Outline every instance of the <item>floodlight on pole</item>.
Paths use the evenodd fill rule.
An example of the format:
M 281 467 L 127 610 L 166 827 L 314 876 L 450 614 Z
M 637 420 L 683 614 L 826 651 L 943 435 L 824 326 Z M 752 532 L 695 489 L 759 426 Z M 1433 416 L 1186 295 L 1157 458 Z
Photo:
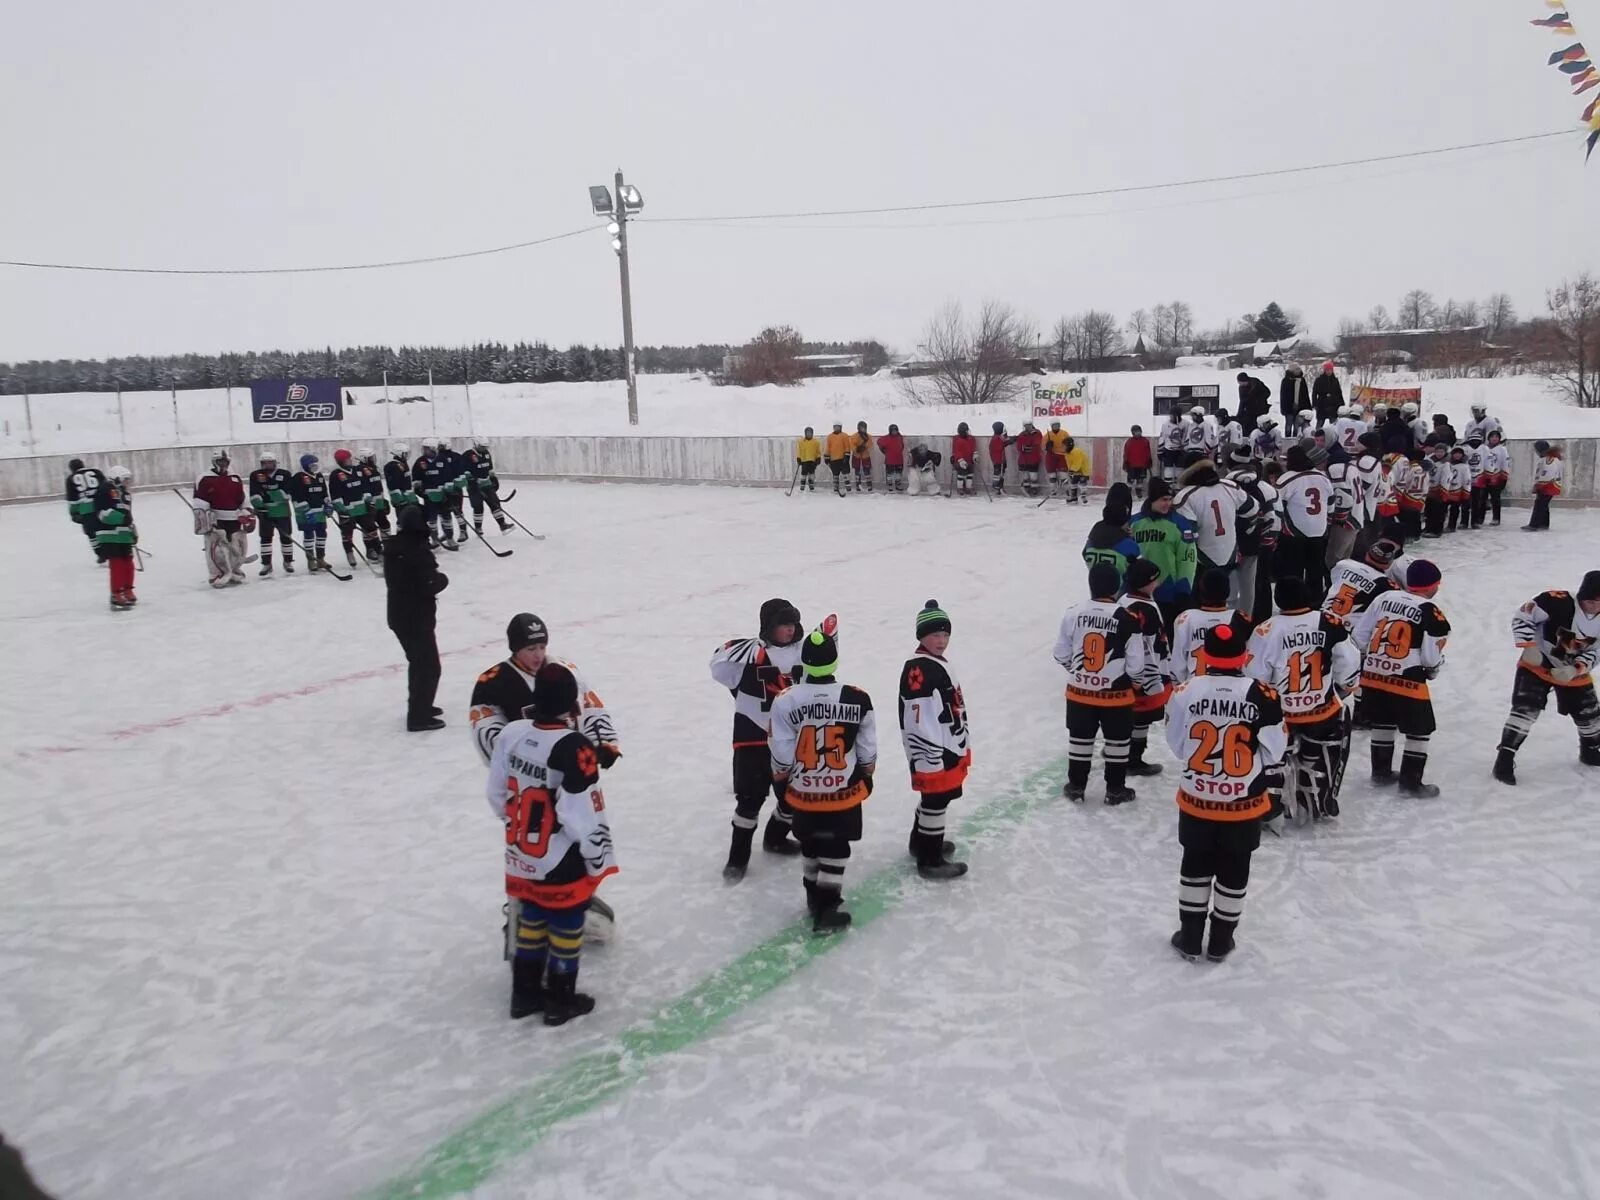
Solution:
M 615 174 L 615 204 L 612 191 L 604 185 L 592 185 L 589 189 L 592 210 L 596 216 L 614 218 L 607 224 L 607 232 L 612 235 L 611 246 L 619 259 L 624 343 L 624 368 L 627 390 L 629 424 L 638 425 L 638 411 L 627 236 L 627 218 L 643 210 L 643 196 L 637 187 L 625 183 L 620 167 Z

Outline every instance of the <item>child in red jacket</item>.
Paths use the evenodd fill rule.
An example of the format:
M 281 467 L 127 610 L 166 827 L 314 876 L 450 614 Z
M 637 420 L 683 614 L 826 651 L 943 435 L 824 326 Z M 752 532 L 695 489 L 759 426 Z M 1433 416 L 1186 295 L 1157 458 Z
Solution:
M 1024 494 L 1032 496 L 1038 492 L 1040 468 L 1042 464 L 1044 440 L 1042 435 L 1034 426 L 1031 420 L 1027 420 L 1016 440 L 1018 464 Z
M 990 440 L 989 451 L 993 472 L 993 489 L 996 495 L 1003 493 L 1006 459 L 1006 449 L 1016 440 L 1007 436 L 1004 423 L 997 421 L 993 425 L 993 435 Z
M 890 424 L 887 433 L 878 438 L 878 447 L 883 457 L 886 490 L 890 492 L 901 492 L 905 491 L 904 468 L 904 439 L 896 424 Z
M 951 447 L 955 489 L 959 494 L 973 495 L 975 465 L 977 450 L 976 439 L 971 435 L 968 423 L 960 422 Z
M 1134 424 L 1130 430 L 1130 438 L 1124 443 L 1123 467 L 1127 481 L 1136 498 L 1142 499 L 1145 494 L 1145 488 L 1152 466 L 1152 453 L 1150 443 L 1144 436 L 1140 425 Z

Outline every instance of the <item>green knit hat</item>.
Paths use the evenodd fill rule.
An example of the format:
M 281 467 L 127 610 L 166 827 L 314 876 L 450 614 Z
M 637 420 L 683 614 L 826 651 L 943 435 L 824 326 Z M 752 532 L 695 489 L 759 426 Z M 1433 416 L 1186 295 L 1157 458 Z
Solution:
M 838 651 L 835 639 L 820 629 L 811 632 L 802 645 L 801 660 L 806 676 L 812 679 L 832 677 L 836 672 L 838 663 Z
M 938 600 L 930 599 L 925 604 L 916 619 L 916 635 L 919 640 L 932 633 L 944 632 L 948 634 L 952 632 L 952 624 L 949 616 L 939 605 Z

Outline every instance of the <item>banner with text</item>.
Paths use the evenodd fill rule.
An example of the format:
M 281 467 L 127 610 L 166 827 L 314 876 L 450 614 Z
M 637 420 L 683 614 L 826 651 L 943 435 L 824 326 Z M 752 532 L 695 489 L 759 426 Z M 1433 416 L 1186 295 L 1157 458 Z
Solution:
M 1083 415 L 1088 377 L 1080 377 L 1074 381 L 1051 384 L 1035 383 L 1032 388 L 1032 399 L 1031 416 L 1034 420 Z
M 1358 385 L 1353 390 L 1353 402 L 1366 404 L 1381 403 L 1389 405 L 1397 405 L 1409 402 L 1421 404 L 1422 387 L 1398 388 L 1379 388 Z
M 338 379 L 257 380 L 251 383 L 252 420 L 257 423 L 312 421 L 337 421 L 343 418 L 343 394 Z

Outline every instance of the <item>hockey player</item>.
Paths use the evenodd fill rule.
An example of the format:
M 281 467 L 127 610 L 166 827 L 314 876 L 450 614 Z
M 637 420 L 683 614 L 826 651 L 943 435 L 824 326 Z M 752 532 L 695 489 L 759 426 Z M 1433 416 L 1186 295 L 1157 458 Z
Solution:
M 1140 619 L 1119 605 L 1120 578 L 1114 565 L 1103 561 L 1089 567 L 1088 580 L 1091 599 L 1065 613 L 1054 649 L 1055 660 L 1069 673 L 1066 694 L 1066 726 L 1069 738 L 1069 767 L 1063 795 L 1075 804 L 1084 802 L 1097 734 L 1104 738 L 1105 804 L 1118 805 L 1137 798 L 1125 779 L 1134 718 L 1135 679 L 1147 676 Z
M 1246 673 L 1277 691 L 1289 734 L 1294 771 L 1288 782 L 1289 809 L 1296 822 L 1338 815 L 1337 793 L 1344 774 L 1350 736 L 1343 702 L 1356 691 L 1363 658 L 1351 640 L 1348 626 L 1337 616 L 1310 608 L 1308 591 L 1300 579 L 1286 578 L 1277 582 L 1275 592 L 1278 614 L 1257 626 L 1249 641 Z
M 85 467 L 82 458 L 74 458 L 69 463 L 69 473 L 66 479 L 65 496 L 71 520 L 80 527 L 85 534 L 92 549 L 95 548 L 95 535 L 97 524 L 94 519 L 94 495 L 106 478 L 98 469 Z M 104 563 L 104 558 L 96 548 L 96 559 Z
M 131 608 L 138 602 L 133 590 L 135 567 L 134 558 L 138 537 L 132 518 L 131 493 L 131 472 L 125 466 L 115 465 L 110 468 L 93 494 L 94 509 L 91 515 L 96 524 L 96 549 L 109 567 L 110 606 L 115 612 Z
M 1258 601 L 1257 577 L 1261 577 L 1261 590 L 1266 590 L 1272 569 L 1277 539 L 1281 529 L 1277 488 L 1263 476 L 1262 471 L 1269 467 L 1276 469 L 1277 463 L 1263 464 L 1254 459 L 1246 446 L 1236 446 L 1232 453 L 1232 471 L 1227 478 L 1255 505 L 1252 516 L 1238 521 L 1237 562 L 1232 572 L 1224 572 L 1230 579 L 1230 603 L 1248 620 L 1256 611 L 1269 611 L 1265 599 Z
M 293 503 L 296 522 L 308 560 L 308 570 L 327 570 L 328 564 L 325 557 L 327 516 L 332 506 L 328 496 L 327 484 L 321 472 L 318 458 L 308 452 L 300 457 L 300 469 L 290 481 L 290 497 Z
M 1433 600 L 1441 581 L 1440 569 L 1427 559 L 1415 559 L 1408 565 L 1403 589 L 1387 592 L 1377 597 L 1355 623 L 1354 636 L 1364 659 L 1361 681 L 1367 715 L 1372 724 L 1372 782 L 1383 786 L 1398 781 L 1401 795 L 1422 798 L 1438 796 L 1438 786 L 1423 782 L 1430 738 L 1436 727 L 1429 686 L 1442 667 L 1444 647 L 1450 631 L 1449 622 Z M 1406 739 L 1398 778 L 1392 769 L 1397 729 Z
M 859 421 L 850 445 L 850 456 L 854 479 L 854 490 L 858 492 L 863 491 L 863 484 L 868 494 L 874 490 L 872 474 L 872 451 L 874 440 L 868 431 L 868 427 L 866 421 Z
M 1160 573 L 1153 596 L 1161 611 L 1163 628 L 1170 634 L 1176 615 L 1188 606 L 1197 567 L 1197 532 L 1192 520 L 1174 511 L 1171 490 L 1164 480 L 1151 481 L 1148 496 L 1138 517 L 1133 520 L 1130 530 L 1144 560 L 1153 562 Z
M 472 512 L 473 529 L 481 536 L 483 527 L 483 515 L 486 506 L 493 516 L 501 533 L 509 532 L 514 526 L 503 512 L 499 492 L 499 483 L 488 441 L 480 437 L 461 459 Z
M 1142 500 L 1145 494 L 1145 486 L 1150 477 L 1152 458 L 1150 441 L 1143 435 L 1142 427 L 1136 424 L 1130 428 L 1130 435 L 1124 444 L 1122 462 L 1125 479 L 1135 498 Z
M 1256 431 L 1251 435 L 1250 445 L 1252 456 L 1259 464 L 1276 459 L 1280 452 L 1280 441 L 1277 433 L 1278 419 L 1268 414 L 1259 418 Z
M 977 441 L 971 434 L 968 422 L 959 422 L 956 434 L 952 441 L 951 450 L 953 465 L 953 488 L 957 494 L 974 495 L 974 475 L 977 458 Z
M 394 444 L 390 450 L 390 461 L 383 466 L 383 478 L 398 520 L 399 510 L 407 506 L 420 505 L 422 501 L 413 488 L 408 448 L 402 444 Z
M 457 549 L 451 524 L 448 502 L 450 481 L 446 475 L 446 464 L 434 442 L 425 441 L 412 467 L 415 489 L 423 507 L 426 526 L 436 544 L 452 551 Z
M 1091 527 L 1081 556 L 1089 567 L 1101 564 L 1110 565 L 1117 575 L 1117 583 L 1113 594 L 1119 591 L 1129 563 L 1139 557 L 1140 551 L 1130 532 L 1130 507 L 1131 493 L 1126 484 L 1116 483 L 1108 491 L 1101 520 Z
M 1006 464 L 1006 450 L 1015 440 L 1008 436 L 1003 422 L 995 421 L 992 427 L 992 435 L 989 442 L 989 454 L 992 470 L 992 487 L 995 495 L 1003 495 Z
M 1414 541 L 1421 538 L 1423 531 L 1423 520 L 1429 488 L 1428 470 L 1424 465 L 1424 455 L 1421 449 L 1414 448 L 1392 465 L 1390 479 L 1397 507 L 1397 519 L 1407 541 Z
M 1184 457 L 1188 441 L 1188 419 L 1180 405 L 1175 403 L 1171 412 L 1159 428 L 1157 436 L 1158 452 L 1163 477 L 1170 484 L 1175 483 L 1184 465 Z
M 1484 475 L 1488 506 L 1491 512 L 1490 525 L 1500 526 L 1503 493 L 1508 483 L 1511 465 L 1509 448 L 1498 431 L 1494 431 L 1487 435 L 1484 460 Z
M 1175 500 L 1175 510 L 1194 524 L 1198 532 L 1199 570 L 1215 568 L 1230 572 L 1237 563 L 1239 521 L 1247 521 L 1258 513 L 1256 501 L 1234 483 L 1221 477 L 1214 463 L 1204 459 L 1186 469 L 1179 478 L 1180 489 Z
M 1547 531 L 1550 526 L 1550 514 L 1551 502 L 1562 493 L 1563 464 L 1560 450 L 1554 447 L 1547 441 L 1541 440 L 1536 442 L 1534 447 L 1537 457 L 1534 468 L 1533 507 L 1528 524 L 1523 527 L 1524 531 Z
M 242 565 L 254 557 L 247 558 L 247 527 L 243 522 L 253 519 L 245 508 L 245 489 L 243 481 L 230 471 L 230 460 L 226 450 L 217 450 L 211 458 L 212 471 L 194 484 L 192 504 L 195 532 L 205 539 L 204 548 L 209 570 L 209 585 L 219 589 L 245 582 Z
M 736 799 L 729 855 L 723 873 L 724 880 L 735 883 L 744 878 L 761 809 L 770 790 L 778 802 L 763 831 L 763 849 L 773 853 L 791 855 L 799 850 L 790 835 L 791 813 L 780 789 L 773 785 L 768 747 L 769 714 L 773 703 L 788 686 L 801 655 L 801 618 L 797 608 L 782 598 L 773 598 L 761 604 L 758 636 L 730 640 L 714 652 L 710 662 L 710 675 L 718 685 L 728 689 L 734 699 L 733 741 L 733 776 Z
M 1401 412 L 1411 432 L 1413 446 L 1424 447 L 1433 431 L 1433 425 L 1421 416 L 1419 403 L 1407 402 L 1402 405 Z
M 1248 618 L 1229 606 L 1230 579 L 1226 573 L 1214 568 L 1203 573 L 1198 580 L 1196 592 L 1199 606 L 1179 613 L 1174 623 L 1170 663 L 1174 685 L 1180 685 L 1198 674 L 1204 674 L 1203 650 L 1205 633 L 1216 625 L 1230 622 L 1235 624 L 1242 636 L 1248 636 L 1251 627 Z
M 261 455 L 258 469 L 252 472 L 249 481 L 250 504 L 256 516 L 260 540 L 261 576 L 270 575 L 273 569 L 273 534 L 277 534 L 282 551 L 284 572 L 294 572 L 293 544 L 290 521 L 289 472 L 279 467 L 274 453 L 268 452 Z
M 1474 480 L 1474 471 L 1468 460 L 1467 447 L 1458 444 L 1451 447 L 1449 457 L 1449 488 L 1447 499 L 1446 531 L 1454 533 L 1458 528 L 1465 530 L 1472 528 L 1471 504 Z
M 935 600 L 928 600 L 916 618 L 917 649 L 902 667 L 899 686 L 899 723 L 911 773 L 912 787 L 919 797 L 908 848 L 924 878 L 949 879 L 966 874 L 967 864 L 947 859 L 953 848 L 945 839 L 947 808 L 960 797 L 971 765 L 970 733 L 963 694 L 945 656 L 952 633 L 951 620 Z
M 1472 417 L 1466 424 L 1463 430 L 1463 440 L 1471 440 L 1475 435 L 1486 441 L 1491 433 L 1503 433 L 1501 422 L 1496 418 L 1488 415 L 1486 406 L 1480 402 L 1471 406 Z
M 808 426 L 804 428 L 802 439 L 797 439 L 796 446 L 797 483 L 800 490 L 815 493 L 815 474 L 822 457 L 822 446 L 820 441 L 816 438 L 812 427 Z
M 1361 439 L 1368 431 L 1367 425 L 1361 418 L 1361 410 L 1359 406 L 1349 405 L 1340 410 L 1337 417 L 1331 424 L 1330 440 L 1342 450 L 1349 458 L 1354 459 L 1361 453 Z
M 1182 463 L 1185 468 L 1215 455 L 1218 442 L 1216 429 L 1208 419 L 1204 407 L 1197 405 L 1190 410 L 1185 431 L 1185 445 Z
M 835 422 L 825 444 L 827 461 L 833 480 L 835 494 L 841 496 L 847 493 L 847 474 L 849 470 L 850 439 L 843 431 L 842 422 Z
M 1515 757 L 1547 703 L 1551 690 L 1555 690 L 1557 714 L 1571 717 L 1578 731 L 1580 763 L 1600 768 L 1600 707 L 1591 675 L 1600 656 L 1600 571 L 1587 571 L 1575 597 L 1564 591 L 1545 591 L 1525 604 L 1513 615 L 1512 630 L 1521 654 L 1516 667 L 1511 710 L 1503 729 L 1493 776 L 1505 784 L 1516 785 Z
M 1216 448 L 1213 458 L 1219 465 L 1228 462 L 1233 449 L 1247 444 L 1247 435 L 1239 420 L 1232 419 L 1227 409 L 1218 409 L 1216 416 Z
M 1091 461 L 1086 451 L 1075 439 L 1068 437 L 1066 444 L 1065 464 L 1068 477 L 1069 499 L 1072 503 L 1089 503 L 1089 487 L 1092 470 Z
M 1449 458 L 1449 447 L 1442 441 L 1435 441 L 1428 446 L 1427 453 L 1422 465 L 1427 481 L 1423 520 L 1424 525 L 1423 538 L 1432 540 L 1443 536 L 1445 520 L 1449 508 L 1453 474 Z
M 913 469 L 908 490 L 909 494 L 940 495 L 941 491 L 937 478 L 937 469 L 942 461 L 942 456 L 939 452 L 930 450 L 925 444 L 919 441 L 912 448 L 910 453 L 911 463 Z
M 340 530 L 341 543 L 349 565 L 357 566 L 354 538 L 358 528 L 362 534 L 364 550 L 368 561 L 377 561 L 381 556 L 381 546 L 376 519 L 370 511 L 367 480 L 361 474 L 360 466 L 347 448 L 338 448 L 334 455 L 336 466 L 327 481 L 328 496 Z
M 1038 495 L 1044 443 L 1043 438 L 1030 419 L 1023 422 L 1022 430 L 1016 439 L 1018 471 L 1023 491 L 1028 496 Z
M 358 453 L 359 460 L 357 471 L 367 502 L 368 511 L 371 515 L 379 537 L 379 552 L 381 557 L 382 542 L 390 533 L 389 513 L 392 506 L 384 491 L 384 475 L 378 464 L 375 450 L 362 448 Z
M 1351 622 L 1368 608 L 1373 600 L 1395 586 L 1388 573 L 1401 552 L 1401 546 L 1393 540 L 1381 538 L 1368 548 L 1363 559 L 1346 558 L 1332 567 L 1330 587 L 1322 604 L 1322 611 Z
M 1475 530 L 1481 528 L 1485 522 L 1488 508 L 1487 467 L 1488 452 L 1481 435 L 1475 433 L 1465 441 L 1465 460 L 1470 481 L 1468 512 L 1470 527 Z
M 1073 438 L 1062 428 L 1060 420 L 1052 420 L 1049 432 L 1044 435 L 1046 456 L 1046 469 L 1052 495 L 1060 493 L 1066 468 L 1066 457 L 1069 445 L 1073 444 Z
M 890 424 L 887 433 L 878 439 L 878 447 L 883 459 L 883 463 L 886 491 L 893 493 L 905 492 L 905 440 L 899 429 L 897 424 Z
M 1310 455 L 1302 444 L 1289 448 L 1286 458 L 1287 470 L 1277 482 L 1283 526 L 1276 550 L 1275 577 L 1299 577 L 1319 602 L 1326 585 L 1326 557 L 1333 484 L 1326 474 L 1314 468 Z
M 1251 855 L 1259 844 L 1261 820 L 1271 809 L 1270 793 L 1281 787 L 1287 734 L 1278 694 L 1269 686 L 1243 674 L 1247 656 L 1246 637 L 1232 623 L 1220 623 L 1207 632 L 1204 642 L 1206 673 L 1187 682 L 1174 694 L 1165 738 L 1181 765 L 1177 799 L 1181 848 L 1179 926 L 1170 943 L 1186 960 L 1199 959 L 1210 915 L 1210 942 L 1203 947 L 1209 959 L 1220 962 L 1230 954 L 1246 897 Z
M 549 630 L 545 623 L 534 613 L 518 613 L 509 621 L 506 632 L 509 657 L 491 666 L 478 676 L 470 698 L 469 720 L 475 745 L 483 761 L 488 762 L 501 731 L 531 704 L 536 680 L 546 662 L 554 662 L 570 672 L 578 684 L 578 705 L 577 728 L 594 744 L 601 768 L 609 769 L 621 756 L 613 720 L 603 702 L 571 662 L 548 655 Z
M 594 998 L 576 991 L 586 912 L 599 882 L 618 871 L 599 778 L 596 748 L 574 725 L 578 709 L 578 687 L 570 672 L 553 661 L 539 669 L 529 718 L 508 724 L 496 744 L 487 775 L 487 796 L 491 809 L 505 821 L 505 890 L 515 909 L 516 932 L 512 971 L 511 1019 L 519 1019 L 541 1011 L 546 1026 L 557 1026 L 594 1010 Z
M 1330 486 L 1327 536 L 1322 576 L 1326 580 L 1326 572 L 1337 562 L 1349 556 L 1361 524 L 1362 491 L 1358 470 L 1354 461 L 1345 456 L 1338 461 L 1330 461 L 1325 469 Z
M 1379 451 L 1381 444 L 1377 434 L 1368 431 L 1358 438 L 1358 448 L 1351 465 L 1359 501 L 1353 515 L 1358 525 L 1362 530 L 1375 523 L 1378 517 L 1378 485 L 1384 474 L 1382 461 Z
M 864 690 L 837 681 L 838 648 L 833 635 L 819 628 L 804 639 L 799 652 L 805 678 L 776 698 L 771 707 L 770 770 L 776 786 L 783 788 L 784 802 L 792 810 L 794 830 L 799 839 L 807 906 L 816 934 L 834 932 L 849 926 L 852 915 L 842 908 L 842 884 L 851 844 L 862 837 L 862 805 L 870 794 L 877 757 L 876 721 L 870 697 Z
M 467 543 L 469 538 L 465 515 L 465 495 L 468 485 L 468 472 L 464 457 L 451 446 L 448 440 L 441 440 L 436 447 L 436 459 L 439 464 L 444 484 L 445 524 L 447 531 L 453 518 L 454 528 L 454 541 L 457 546 Z
M 1170 661 L 1171 645 L 1161 610 L 1153 596 L 1162 576 L 1160 568 L 1148 558 L 1141 557 L 1130 564 L 1126 579 L 1126 592 L 1121 606 L 1138 621 L 1144 669 L 1132 677 L 1135 689 L 1133 719 L 1127 770 L 1132 776 L 1152 776 L 1162 773 L 1162 765 L 1145 761 L 1149 727 L 1163 717 L 1172 686 Z

